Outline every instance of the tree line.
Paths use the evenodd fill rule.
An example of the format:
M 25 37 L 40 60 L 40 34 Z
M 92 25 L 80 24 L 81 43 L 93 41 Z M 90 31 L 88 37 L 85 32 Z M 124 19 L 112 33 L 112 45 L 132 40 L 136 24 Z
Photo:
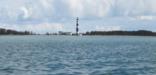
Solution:
M 156 32 L 149 31 L 145 30 L 140 30 L 136 31 L 95 31 L 87 32 L 83 35 L 127 35 L 140 36 L 156 36 Z
M 19 31 L 8 29 L 0 28 L 0 35 L 32 35 L 33 33 L 29 31 Z

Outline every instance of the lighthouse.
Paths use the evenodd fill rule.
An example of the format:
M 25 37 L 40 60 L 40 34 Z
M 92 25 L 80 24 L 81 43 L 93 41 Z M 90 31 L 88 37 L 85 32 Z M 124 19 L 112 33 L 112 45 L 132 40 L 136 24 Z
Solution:
M 79 19 L 77 16 L 76 23 L 76 35 L 79 35 L 79 21 L 78 23 Z

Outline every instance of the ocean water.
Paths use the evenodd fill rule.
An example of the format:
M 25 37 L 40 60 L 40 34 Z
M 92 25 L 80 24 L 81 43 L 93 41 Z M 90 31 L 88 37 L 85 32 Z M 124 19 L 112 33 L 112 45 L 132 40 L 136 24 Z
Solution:
M 129 36 L 77 36 L 79 37 L 73 36 L 0 36 L 0 75 L 156 75 L 156 37 L 149 37 Z

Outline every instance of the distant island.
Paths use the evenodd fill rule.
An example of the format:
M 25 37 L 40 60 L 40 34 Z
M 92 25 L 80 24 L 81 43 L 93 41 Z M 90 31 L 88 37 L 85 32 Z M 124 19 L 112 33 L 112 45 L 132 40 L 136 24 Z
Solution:
M 93 36 L 100 35 L 104 36 L 107 35 L 105 36 L 114 35 L 118 35 L 127 36 L 125 35 L 130 36 L 156 36 L 156 32 L 154 32 L 146 30 L 139 30 L 137 31 L 92 31 L 84 33 L 78 33 L 78 35 L 88 36 L 89 35 Z M 29 31 L 20 31 L 8 29 L 0 28 L 0 35 L 38 35 L 34 33 Z M 45 34 L 42 35 L 66 35 L 75 36 L 76 33 L 68 32 L 59 31 L 58 33 L 48 33 L 48 32 Z M 42 34 L 37 34 L 40 35 Z
M 149 31 L 145 30 L 139 30 L 137 31 L 95 31 L 87 32 L 84 34 L 82 35 L 123 35 L 136 36 L 156 36 L 156 32 Z
M 28 31 L 19 31 L 8 29 L 0 28 L 0 35 L 33 35 L 33 33 Z

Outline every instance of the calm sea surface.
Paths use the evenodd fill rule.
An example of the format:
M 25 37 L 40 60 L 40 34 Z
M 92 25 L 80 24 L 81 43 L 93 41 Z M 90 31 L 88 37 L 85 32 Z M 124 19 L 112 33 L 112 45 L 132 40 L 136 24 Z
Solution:
M 147 37 L 127 36 L 78 36 L 80 37 L 72 36 L 0 36 L 0 75 L 156 75 L 156 37 Z

